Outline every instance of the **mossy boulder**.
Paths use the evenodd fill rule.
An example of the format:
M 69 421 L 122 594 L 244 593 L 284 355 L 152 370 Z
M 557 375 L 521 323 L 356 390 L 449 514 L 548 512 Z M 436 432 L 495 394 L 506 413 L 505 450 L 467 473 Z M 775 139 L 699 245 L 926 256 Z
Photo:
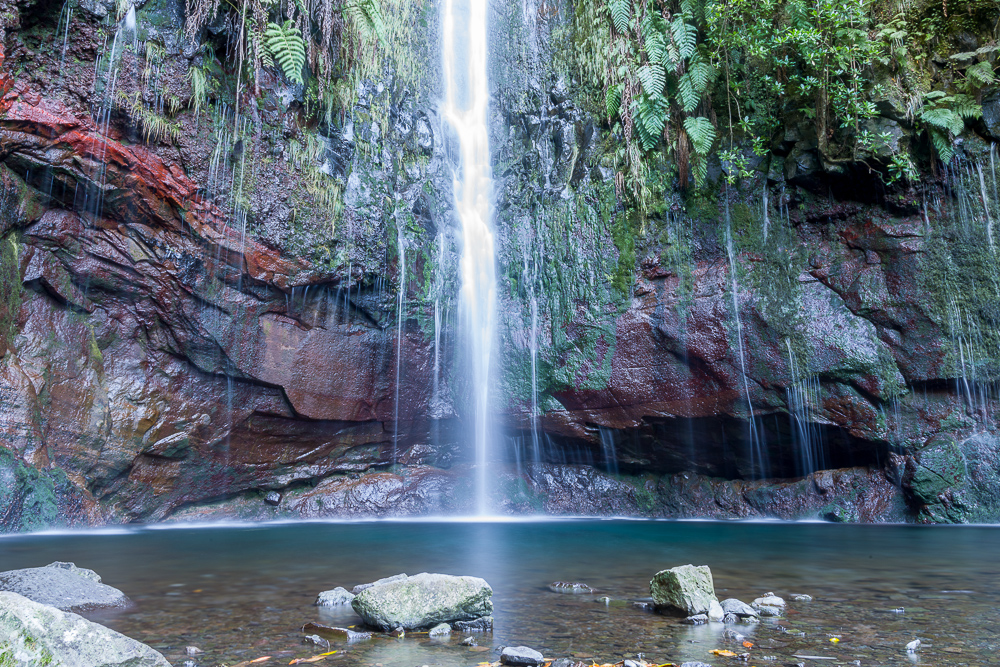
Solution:
M 362 618 L 367 625 L 387 631 L 400 627 L 408 630 L 432 627 L 440 623 L 450 623 L 458 621 L 470 621 L 493 614 L 492 589 L 486 581 L 478 577 L 422 573 L 405 579 L 371 587 L 360 592 L 352 602 L 352 607 Z
M 966 465 L 964 456 L 952 438 L 940 437 L 931 441 L 919 454 L 919 461 L 910 484 L 911 491 L 916 499 L 925 504 L 930 505 L 941 502 L 942 496 L 949 490 L 958 490 L 966 485 Z
M 13 592 L 0 592 L 0 665 L 15 667 L 171 667 L 166 659 L 154 649 L 128 637 L 70 612 L 65 612 L 50 606 L 37 603 Z
M 650 591 L 657 608 L 680 613 L 687 616 L 708 613 L 714 602 L 719 603 L 715 594 L 712 574 L 708 566 L 696 566 L 688 564 L 664 570 L 657 573 L 650 582 Z
M 12 592 L 38 603 L 52 606 L 62 610 L 80 610 L 101 608 L 122 607 L 129 604 L 129 600 L 120 590 L 101 583 L 99 576 L 91 570 L 76 567 L 73 563 L 56 562 L 44 567 L 13 570 L 0 572 L 0 591 Z

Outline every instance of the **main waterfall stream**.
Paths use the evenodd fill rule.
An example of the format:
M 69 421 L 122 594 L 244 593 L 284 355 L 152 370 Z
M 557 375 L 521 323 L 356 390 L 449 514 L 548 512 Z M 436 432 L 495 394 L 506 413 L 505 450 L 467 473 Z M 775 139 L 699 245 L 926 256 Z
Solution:
M 326 651 L 302 643 L 301 626 L 308 621 L 340 626 L 360 623 L 350 608 L 313 607 L 317 592 L 399 573 L 439 572 L 482 576 L 494 587 L 494 633 L 456 633 L 439 639 L 413 632 L 400 639 L 384 635 L 352 645 L 334 642 L 336 653 L 319 664 L 373 667 L 468 666 L 497 660 L 497 647 L 524 644 L 551 658 L 567 657 L 586 664 L 615 662 L 641 654 L 653 664 L 699 661 L 720 667 L 727 664 L 892 665 L 995 665 L 1000 604 L 995 554 L 1000 550 L 1000 531 L 987 527 L 930 527 L 768 523 L 563 520 L 527 522 L 381 522 L 185 527 L 3 537 L 0 541 L 1 568 L 34 567 L 62 559 L 93 569 L 135 601 L 132 608 L 84 614 L 155 647 L 177 667 L 186 664 L 185 646 L 202 648 L 195 665 L 230 665 L 271 655 L 270 666 Z M 748 601 L 771 590 L 790 601 L 785 615 L 755 624 L 689 626 L 633 605 L 649 595 L 649 580 L 658 570 L 690 562 L 711 566 L 719 599 L 734 597 Z M 547 585 L 558 580 L 583 582 L 595 588 L 593 594 L 570 595 L 551 592 Z M 751 653 L 749 664 L 712 654 L 713 649 Z M 921 652 L 907 655 L 905 644 L 919 637 Z M 810 603 L 790 600 L 796 592 L 812 595 Z M 728 629 L 746 636 L 738 642 L 724 635 Z M 795 655 L 821 656 L 827 660 L 801 659 Z M 479 646 L 461 644 L 470 635 Z
M 492 205 L 492 179 L 487 114 L 488 108 L 486 0 L 453 0 L 445 2 L 444 43 L 444 70 L 446 83 L 445 116 L 458 137 L 460 160 L 455 171 L 455 203 L 462 230 L 463 248 L 460 266 L 461 280 L 462 331 L 466 340 L 472 374 L 472 394 L 471 407 L 474 412 L 474 439 L 476 450 L 476 468 L 477 510 L 479 514 L 489 514 L 487 462 L 489 458 L 489 377 L 493 343 L 496 298 L 494 240 L 490 224 Z

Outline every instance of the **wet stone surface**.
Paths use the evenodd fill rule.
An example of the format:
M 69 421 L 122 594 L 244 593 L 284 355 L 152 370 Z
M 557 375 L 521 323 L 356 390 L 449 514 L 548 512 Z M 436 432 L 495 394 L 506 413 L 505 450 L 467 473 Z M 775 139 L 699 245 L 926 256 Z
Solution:
M 501 646 L 529 646 L 548 659 L 564 658 L 587 664 L 646 659 L 653 664 L 699 662 L 719 666 L 747 664 L 868 665 L 990 665 L 1000 647 L 995 631 L 1000 619 L 994 555 L 1000 547 L 1000 531 L 984 528 L 924 529 L 885 527 L 603 521 L 511 524 L 320 524 L 233 528 L 153 530 L 121 535 L 26 536 L 0 539 L 0 560 L 18 568 L 60 557 L 96 571 L 135 600 L 134 608 L 88 613 L 88 617 L 154 647 L 176 666 L 193 659 L 200 666 L 230 665 L 271 655 L 273 665 L 337 650 L 318 664 L 372 667 L 398 665 L 470 666 L 499 660 Z M 432 570 L 473 573 L 493 583 L 495 611 L 493 632 L 454 631 L 445 637 L 407 631 L 401 639 L 376 632 L 370 641 L 349 643 L 346 638 L 326 637 L 331 647 L 304 643 L 306 622 L 359 631 L 359 620 L 348 607 L 314 607 L 316 593 L 334 583 L 346 586 L 398 572 Z M 597 603 L 604 594 L 617 601 L 647 598 L 649 578 L 661 568 L 694 558 L 711 565 L 718 597 L 753 600 L 771 591 L 787 600 L 783 617 L 764 617 L 757 625 L 711 623 L 693 626 L 636 607 Z M 592 584 L 601 595 L 566 595 L 548 591 L 548 583 L 567 574 Z M 711 651 L 751 654 L 749 664 Z M 791 594 L 807 591 L 813 601 L 795 600 Z M 919 650 L 908 654 L 906 644 L 920 639 Z M 204 651 L 192 659 L 185 651 L 193 645 Z M 528 548 L 541 544 L 559 545 L 551 549 Z

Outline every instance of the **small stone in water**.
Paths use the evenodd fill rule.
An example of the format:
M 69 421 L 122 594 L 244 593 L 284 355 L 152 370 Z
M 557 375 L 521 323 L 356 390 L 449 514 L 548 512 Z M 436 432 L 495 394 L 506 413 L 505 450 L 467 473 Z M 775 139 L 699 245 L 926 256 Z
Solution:
M 323 638 L 318 635 L 312 634 L 314 635 L 307 635 L 303 638 L 303 642 L 315 645 L 319 647 L 329 649 L 330 647 L 330 642 Z
M 717 622 L 722 622 L 724 618 L 725 612 L 718 601 L 712 601 L 707 614 L 710 621 Z
M 200 648 L 193 646 L 187 646 L 185 651 L 188 656 L 194 656 L 204 652 Z
M 456 630 L 470 632 L 491 632 L 493 628 L 493 616 L 485 616 L 471 621 L 456 621 L 453 625 Z
M 917 639 L 906 644 L 906 651 L 910 653 L 916 652 L 919 648 L 921 644 L 921 640 Z
M 560 593 L 579 594 L 591 593 L 593 590 L 589 585 L 579 582 L 572 582 L 558 581 L 550 584 L 549 589 L 554 592 Z
M 734 614 L 730 613 L 726 613 L 723 618 L 723 622 L 727 624 L 734 624 L 738 622 L 739 618 Z
M 544 660 L 543 656 L 540 652 L 525 646 L 517 647 L 505 647 L 501 653 L 500 660 L 501 664 L 508 665 L 515 667 L 534 667 L 541 664 Z
M 698 615 L 693 615 L 686 618 L 681 621 L 682 623 L 690 625 L 701 625 L 707 623 L 708 619 L 708 614 L 696 614 Z
M 654 611 L 655 608 L 653 604 L 648 602 L 643 602 L 637 601 L 632 603 L 632 607 L 646 611 Z
M 331 590 L 320 592 L 314 604 L 318 606 L 343 606 L 350 605 L 355 596 L 342 587 L 337 587 Z
M 598 597 L 595 601 L 604 604 L 608 607 L 612 601 L 610 597 L 606 596 Z
M 813 597 L 807 594 L 792 594 L 790 598 L 794 601 L 812 601 Z
M 891 609 L 892 613 L 904 613 L 904 611 L 905 611 L 903 607 L 899 607 L 892 610 Z
M 731 639 L 735 641 L 741 641 L 744 639 L 744 635 L 735 631 L 730 629 L 726 629 L 723 634 L 724 638 Z
M 770 592 L 768 592 L 762 597 L 758 598 L 753 601 L 753 605 L 781 606 L 782 608 L 786 604 L 784 600 Z
M 707 663 L 699 662 L 683 662 L 680 667 L 713 667 Z
M 770 617 L 777 617 L 782 615 L 782 611 L 779 607 L 766 605 L 760 605 L 755 607 L 755 608 L 761 616 Z
M 475 646 L 477 645 L 475 637 L 470 636 L 464 639 L 461 643 L 461 645 L 466 646 Z
M 623 667 L 641 667 L 640 664 L 632 660 L 624 660 L 623 665 Z
M 734 614 L 741 617 L 753 616 L 757 616 L 758 612 L 754 608 L 739 600 L 734 598 L 729 598 L 722 601 L 720 605 L 723 610 L 726 614 Z
M 450 625 L 446 623 L 440 623 L 429 630 L 429 636 L 433 637 L 450 635 L 451 631 Z
M 399 638 L 405 637 L 405 629 L 402 627 L 397 627 L 389 633 L 391 636 Z

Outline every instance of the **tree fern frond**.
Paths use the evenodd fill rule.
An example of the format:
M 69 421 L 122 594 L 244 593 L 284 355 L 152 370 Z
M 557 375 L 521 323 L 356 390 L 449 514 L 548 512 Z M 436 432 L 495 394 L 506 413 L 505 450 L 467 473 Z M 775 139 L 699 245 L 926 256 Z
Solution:
M 925 107 L 918 112 L 920 119 L 932 129 L 937 129 L 955 135 L 960 134 L 964 129 L 964 121 L 960 115 L 951 109 L 942 107 L 933 107 L 929 108 Z
M 614 26 L 619 33 L 624 34 L 628 32 L 629 25 L 631 21 L 631 0 L 609 0 L 609 9 Z
M 671 24 L 671 33 L 675 44 L 681 57 L 686 59 L 694 54 L 697 44 L 697 32 L 695 28 L 687 23 L 682 16 L 677 16 Z
M 931 139 L 933 145 L 939 157 L 943 163 L 948 164 L 954 156 L 956 152 L 955 148 L 947 131 L 931 125 L 928 129 L 928 133 Z
M 678 93 L 683 111 L 690 113 L 697 107 L 701 97 L 700 93 L 696 90 L 690 72 L 688 72 L 681 76 L 678 82 Z
M 642 150 L 647 152 L 653 149 L 659 142 L 669 115 L 666 101 L 663 96 L 651 97 L 643 94 L 634 104 L 635 127 L 639 138 Z
M 302 72 L 306 57 L 306 44 L 298 30 L 292 24 L 290 19 L 282 25 L 270 22 L 264 34 L 266 46 L 289 80 L 300 85 L 304 83 Z
M 612 120 L 618 116 L 620 109 L 622 100 L 621 96 L 621 92 L 618 86 L 610 86 L 605 95 L 605 107 L 608 119 Z
M 385 25 L 380 6 L 376 0 L 353 0 L 344 5 L 343 13 L 350 18 L 359 34 L 365 37 L 375 39 L 384 45 L 385 41 Z
M 666 72 L 660 64 L 643 65 L 638 71 L 638 77 L 646 94 L 651 97 L 662 96 L 666 82 Z
M 990 62 L 984 61 L 976 64 L 965 70 L 966 79 L 977 87 L 982 87 L 994 83 L 997 79 L 996 75 Z
M 716 130 L 708 118 L 691 116 L 684 119 L 684 128 L 696 153 L 702 156 L 707 156 L 711 150 L 717 136 Z
M 650 62 L 664 64 L 664 60 L 667 56 L 666 52 L 667 46 L 667 40 L 665 36 L 665 22 L 657 14 L 649 13 L 643 22 L 642 28 L 643 40 L 647 56 Z

